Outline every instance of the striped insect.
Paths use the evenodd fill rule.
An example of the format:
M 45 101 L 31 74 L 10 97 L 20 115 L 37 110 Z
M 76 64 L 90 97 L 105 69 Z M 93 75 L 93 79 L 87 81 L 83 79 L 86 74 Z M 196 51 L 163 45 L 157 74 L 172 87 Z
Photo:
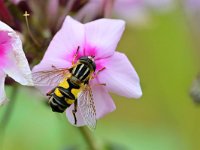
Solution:
M 53 65 L 51 70 L 43 71 L 33 72 L 33 80 L 36 86 L 53 86 L 54 88 L 46 94 L 49 98 L 49 104 L 52 109 L 52 111 L 62 113 L 70 106 L 74 103 L 74 108 L 72 111 L 74 118 L 74 124 L 77 124 L 78 119 L 77 121 L 76 114 L 78 108 L 81 113 L 82 117 L 86 124 L 90 129 L 94 129 L 96 125 L 96 112 L 91 88 L 89 84 L 89 81 L 94 78 L 95 78 L 94 73 L 96 69 L 96 65 L 94 61 L 94 58 L 90 56 L 81 56 L 76 63 L 72 62 L 72 66 L 69 68 L 57 68 Z M 79 47 L 77 50 L 77 54 L 78 52 L 78 51 Z M 76 53 L 75 57 L 77 57 Z

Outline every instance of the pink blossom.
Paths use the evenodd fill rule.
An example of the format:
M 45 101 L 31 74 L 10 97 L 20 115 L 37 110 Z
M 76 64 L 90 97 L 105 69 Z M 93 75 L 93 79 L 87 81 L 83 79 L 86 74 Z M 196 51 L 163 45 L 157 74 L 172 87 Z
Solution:
M 196 14 L 194 13 L 200 12 L 200 8 L 199 10 L 200 6 L 200 1 L 198 0 L 185 0 L 184 3 L 185 7 L 188 12 L 192 14 L 192 13 Z
M 125 22 L 121 20 L 107 19 L 101 19 L 91 22 L 84 24 L 82 24 L 68 16 L 67 16 L 61 28 L 54 37 L 49 46 L 42 60 L 38 65 L 34 67 L 33 72 L 52 69 L 52 65 L 58 68 L 66 68 L 72 66 L 72 61 L 77 50 L 77 47 L 80 47 L 78 55 L 78 58 L 82 56 L 94 56 L 96 66 L 96 72 L 104 67 L 106 68 L 98 74 L 96 78 L 90 81 L 90 85 L 92 89 L 94 101 L 96 109 L 96 119 L 100 118 L 106 114 L 115 110 L 115 105 L 109 93 L 110 92 L 116 93 L 116 94 L 130 98 L 137 98 L 141 97 L 142 93 L 140 86 L 139 79 L 138 75 L 125 54 L 115 51 L 118 43 L 121 37 L 125 27 Z M 72 113 L 73 105 L 71 105 L 66 111 L 67 116 L 69 121 L 73 124 L 74 120 Z M 77 118 L 78 122 L 77 126 L 81 126 L 85 124 L 78 109 Z M 48 86 L 40 88 L 44 93 L 50 91 L 53 87 Z M 96 85 L 104 82 L 107 85 L 105 86 Z
M 158 13 L 168 12 L 168 11 L 172 10 L 174 4 L 173 0 L 116 0 L 113 7 L 113 11 L 115 15 L 128 21 L 134 25 L 140 25 L 144 26 L 151 21 L 151 12 L 152 10 Z
M 32 84 L 31 72 L 29 66 L 22 48 L 22 44 L 20 39 L 18 35 L 16 34 L 14 30 L 12 30 L 9 26 L 4 23 L 0 21 L 0 104 L 2 104 L 6 99 L 4 88 L 4 84 L 6 75 L 8 75 L 14 79 L 16 81 L 23 85 L 32 85 L 33 83 Z
M 11 2 L 17 5 L 18 4 L 23 1 L 27 1 L 25 0 L 10 0 Z
M 168 11 L 172 9 L 174 4 L 173 0 L 90 0 L 78 13 L 76 17 L 77 19 L 82 20 L 85 22 L 92 20 L 99 17 L 99 16 L 110 17 L 113 15 L 124 19 L 134 24 L 135 25 L 145 25 L 149 20 L 150 16 L 150 12 L 151 10 L 155 10 L 159 12 L 163 12 Z

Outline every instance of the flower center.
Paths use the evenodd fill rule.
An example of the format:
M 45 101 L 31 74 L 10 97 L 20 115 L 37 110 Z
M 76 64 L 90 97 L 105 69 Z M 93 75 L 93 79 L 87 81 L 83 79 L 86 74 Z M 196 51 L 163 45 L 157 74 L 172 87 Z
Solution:
M 105 68 L 105 60 L 100 58 L 97 58 L 96 53 L 96 49 L 91 47 L 87 45 L 83 48 L 79 46 L 77 46 L 77 48 L 73 50 L 67 55 L 66 59 L 72 63 L 72 65 L 76 64 L 78 60 L 79 61 L 88 61 L 88 64 L 89 62 L 92 67 L 93 65 L 94 70 L 94 74 L 98 74 L 104 70 Z
M 6 58 L 7 53 L 11 50 L 12 45 L 11 41 L 11 37 L 7 34 L 9 33 L 5 31 L 0 31 L 0 67 L 6 66 L 5 65 L 7 61 L 7 56 Z

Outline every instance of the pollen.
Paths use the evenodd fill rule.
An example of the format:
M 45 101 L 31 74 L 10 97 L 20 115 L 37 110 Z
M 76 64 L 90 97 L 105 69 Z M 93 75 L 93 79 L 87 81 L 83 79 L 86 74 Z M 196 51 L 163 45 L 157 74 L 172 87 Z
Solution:
M 25 17 L 31 16 L 30 15 L 26 10 L 24 14 L 22 15 Z

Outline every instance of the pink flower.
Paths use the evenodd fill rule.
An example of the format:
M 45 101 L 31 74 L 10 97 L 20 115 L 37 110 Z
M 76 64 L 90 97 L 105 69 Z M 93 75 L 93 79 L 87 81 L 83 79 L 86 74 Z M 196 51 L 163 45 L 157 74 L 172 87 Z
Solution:
M 42 60 L 38 65 L 34 67 L 33 72 L 52 69 L 52 65 L 58 68 L 66 68 L 72 66 L 72 61 L 77 50 L 77 47 L 80 47 L 78 55 L 78 59 L 82 56 L 94 56 L 96 67 L 96 72 L 101 69 L 105 67 L 105 69 L 98 74 L 96 78 L 90 81 L 90 85 L 92 89 L 94 101 L 96 109 L 96 119 L 97 119 L 112 111 L 116 108 L 114 103 L 109 93 L 110 92 L 116 93 L 116 94 L 130 98 L 137 98 L 141 97 L 142 93 L 139 82 L 139 78 L 135 70 L 128 59 L 125 54 L 119 52 L 115 52 L 115 50 L 124 30 L 125 26 L 125 22 L 121 20 L 107 19 L 100 19 L 86 24 L 82 24 L 71 18 L 72 17 L 67 16 L 61 28 L 54 37 L 49 46 Z M 67 116 L 69 121 L 73 124 L 74 122 L 74 118 L 72 114 L 73 105 L 71 105 L 66 111 Z M 81 126 L 85 124 L 78 109 L 77 118 L 78 122 L 77 126 Z M 42 87 L 42 91 L 45 93 L 51 90 L 54 87 Z M 96 85 L 104 82 L 107 85 L 105 86 Z
M 198 15 L 198 11 L 199 13 L 200 11 L 199 7 L 200 9 L 200 1 L 198 0 L 186 0 L 184 1 L 184 5 L 185 7 L 187 12 L 190 13 L 191 13 L 191 16 L 193 14 L 197 16 L 198 16 L 197 13 Z
M 12 3 L 17 5 L 18 4 L 23 1 L 27 1 L 25 0 L 10 0 Z
M 20 39 L 18 35 L 16 34 L 14 30 L 12 30 L 9 26 L 4 23 L 0 21 L 0 104 L 2 104 L 6 99 L 4 88 L 4 84 L 6 76 L 7 75 L 8 75 L 14 79 L 16 81 L 23 85 L 32 85 L 33 83 L 32 84 L 31 72 L 29 66 L 22 48 L 22 44 Z
M 102 16 L 106 17 L 110 17 L 113 15 L 124 19 L 130 22 L 134 25 L 146 25 L 150 20 L 150 16 L 151 10 L 153 10 L 159 12 L 164 12 L 168 11 L 172 9 L 174 4 L 173 0 L 112 0 L 114 1 L 108 0 L 90 0 L 78 13 L 76 16 L 77 19 L 86 22 Z

